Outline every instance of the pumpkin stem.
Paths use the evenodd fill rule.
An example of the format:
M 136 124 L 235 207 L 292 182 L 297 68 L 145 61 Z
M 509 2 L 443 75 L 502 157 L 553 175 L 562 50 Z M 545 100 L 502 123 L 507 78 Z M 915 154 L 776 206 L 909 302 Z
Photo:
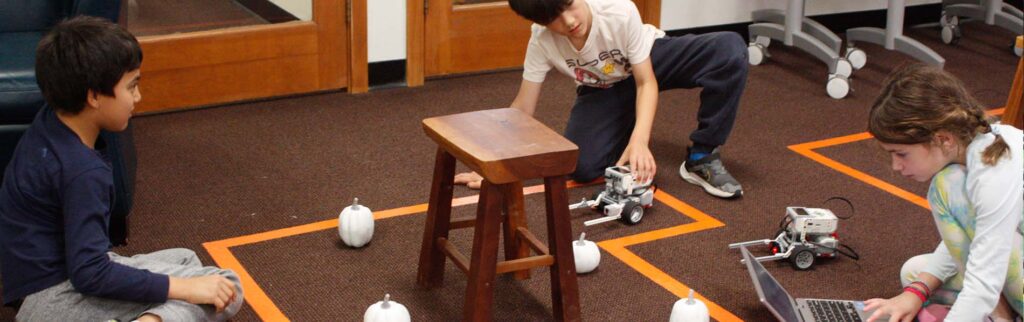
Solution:
M 352 208 L 353 210 L 357 210 L 359 209 L 358 198 L 354 198 L 353 205 L 352 203 Z
M 584 241 L 585 236 L 585 232 L 583 232 L 580 237 L 577 243 L 577 244 L 581 246 L 585 244 Z
M 691 305 L 695 304 L 694 294 L 694 290 L 692 289 L 689 290 L 689 295 L 688 299 L 686 303 Z
M 382 302 L 381 308 L 386 309 L 388 309 L 390 306 L 390 294 L 386 294 L 383 301 Z

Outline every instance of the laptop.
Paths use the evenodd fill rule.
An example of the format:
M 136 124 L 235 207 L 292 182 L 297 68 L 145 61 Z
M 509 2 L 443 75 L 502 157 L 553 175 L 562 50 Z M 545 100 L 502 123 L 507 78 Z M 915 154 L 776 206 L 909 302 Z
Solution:
M 865 304 L 860 301 L 820 299 L 793 299 L 789 294 L 753 255 L 744 247 L 740 247 L 745 262 L 760 300 L 779 321 L 790 322 L 846 321 L 866 321 L 870 315 L 863 310 Z

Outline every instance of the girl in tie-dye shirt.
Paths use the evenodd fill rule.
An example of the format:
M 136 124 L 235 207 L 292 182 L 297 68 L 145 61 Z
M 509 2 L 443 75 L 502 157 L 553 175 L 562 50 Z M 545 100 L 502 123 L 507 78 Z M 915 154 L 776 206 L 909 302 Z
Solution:
M 959 80 L 938 68 L 916 64 L 901 68 L 890 76 L 870 112 L 869 131 L 892 156 L 892 170 L 918 181 L 930 181 L 928 201 L 942 240 L 934 252 L 912 258 L 904 264 L 901 277 L 905 292 L 891 299 L 868 299 L 866 309 L 876 311 L 871 320 L 888 313 L 902 322 L 912 320 L 925 302 L 952 305 L 945 321 L 1011 321 L 1020 317 L 1024 303 L 1024 267 L 1022 261 L 1024 222 L 1024 136 L 1019 128 L 991 122 L 986 118 L 984 108 L 968 92 Z

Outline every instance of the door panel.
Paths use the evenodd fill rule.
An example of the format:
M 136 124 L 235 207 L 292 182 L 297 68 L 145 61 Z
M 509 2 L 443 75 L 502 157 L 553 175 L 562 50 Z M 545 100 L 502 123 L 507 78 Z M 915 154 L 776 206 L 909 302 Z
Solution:
M 516 15 L 509 7 L 506 1 L 480 0 L 452 0 L 426 0 L 427 7 L 422 31 L 425 35 L 422 44 L 415 43 L 415 37 L 410 40 L 409 69 L 422 68 L 425 77 L 453 74 L 521 67 L 530 33 L 530 22 Z M 635 0 L 645 22 L 657 24 L 660 12 L 660 0 Z M 414 46 L 423 46 L 424 61 L 422 66 L 417 66 L 416 50 Z M 416 19 L 410 18 L 410 34 L 415 32 Z M 409 84 L 417 84 L 416 79 L 409 78 Z M 415 14 L 417 9 L 410 7 L 410 14 Z M 417 75 L 416 71 L 411 71 L 409 75 Z M 415 1 L 410 1 L 409 5 L 416 5 Z
M 140 86 L 144 99 L 136 106 L 136 113 L 208 105 L 248 99 L 315 91 L 319 89 L 317 64 L 318 60 L 316 26 L 308 23 L 289 23 L 266 30 L 262 27 L 244 27 L 239 30 L 223 30 L 193 33 L 171 37 L 158 36 L 154 38 L 142 37 L 141 43 L 145 57 L 142 67 L 143 80 Z
M 141 69 L 144 79 L 141 84 L 144 99 L 136 106 L 136 113 L 141 113 L 211 105 L 243 100 L 336 89 L 347 86 L 351 89 L 365 88 L 365 55 L 351 55 L 350 48 L 365 48 L 365 27 L 361 44 L 351 45 L 350 22 L 346 21 L 346 1 L 354 1 L 365 8 L 365 0 L 312 0 L 312 21 L 298 21 L 139 37 L 145 56 Z M 351 62 L 350 58 L 364 59 L 361 65 Z M 363 75 L 349 74 L 359 66 Z

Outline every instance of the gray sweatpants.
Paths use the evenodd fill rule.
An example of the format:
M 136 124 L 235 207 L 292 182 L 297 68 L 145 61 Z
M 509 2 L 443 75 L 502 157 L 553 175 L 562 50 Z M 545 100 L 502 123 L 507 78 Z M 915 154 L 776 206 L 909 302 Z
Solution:
M 104 321 L 112 319 L 123 321 L 130 321 L 146 313 L 157 315 L 165 321 L 223 321 L 233 316 L 240 308 L 243 302 L 242 290 L 239 279 L 233 271 L 211 266 L 204 267 L 193 250 L 176 248 L 128 257 L 124 257 L 112 252 L 107 253 L 111 260 L 124 265 L 176 277 L 193 277 L 217 274 L 224 276 L 237 285 L 235 299 L 222 312 L 217 313 L 212 305 L 197 305 L 177 300 L 169 300 L 164 303 L 144 303 L 109 299 L 85 295 L 76 291 L 69 280 L 25 297 L 15 319 L 21 321 Z

